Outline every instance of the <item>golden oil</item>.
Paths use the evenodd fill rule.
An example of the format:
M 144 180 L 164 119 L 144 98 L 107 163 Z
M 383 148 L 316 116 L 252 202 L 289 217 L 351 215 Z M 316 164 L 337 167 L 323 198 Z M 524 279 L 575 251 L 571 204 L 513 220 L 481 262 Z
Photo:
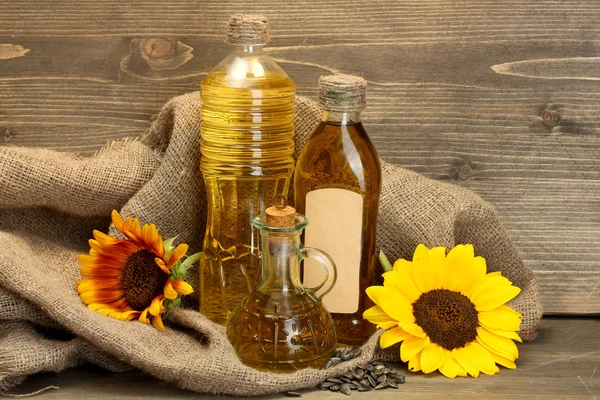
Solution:
M 204 241 L 204 252 L 200 266 L 200 311 L 209 318 L 221 324 L 226 324 L 234 308 L 240 304 L 242 298 L 252 292 L 259 281 L 260 269 L 259 233 L 250 223 L 260 213 L 276 194 L 287 195 L 294 164 L 293 158 L 294 146 L 294 111 L 295 85 L 280 67 L 256 45 L 239 46 L 208 75 L 201 84 L 202 114 L 200 168 L 204 176 L 208 201 L 207 229 Z

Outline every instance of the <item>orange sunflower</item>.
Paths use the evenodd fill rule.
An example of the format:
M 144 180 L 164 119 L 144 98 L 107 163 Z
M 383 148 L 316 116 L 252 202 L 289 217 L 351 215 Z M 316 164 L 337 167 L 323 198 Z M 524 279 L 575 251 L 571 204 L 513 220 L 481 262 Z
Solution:
M 140 226 L 140 220 L 128 218 L 124 220 L 117 211 L 113 210 L 112 221 L 115 226 L 127 239 L 123 240 L 112 237 L 96 230 L 92 231 L 94 238 L 89 240 L 90 248 L 89 255 L 79 255 L 79 261 L 81 265 L 80 274 L 84 279 L 77 281 L 77 290 L 83 302 L 89 309 L 110 317 L 122 320 L 138 319 L 145 324 L 150 323 L 161 331 L 165 330 L 162 318 L 164 312 L 179 304 L 181 295 L 193 293 L 192 287 L 182 279 L 186 271 L 199 256 L 195 254 L 182 262 L 189 245 L 181 244 L 174 248 L 172 244 L 174 239 L 164 241 L 153 224 Z

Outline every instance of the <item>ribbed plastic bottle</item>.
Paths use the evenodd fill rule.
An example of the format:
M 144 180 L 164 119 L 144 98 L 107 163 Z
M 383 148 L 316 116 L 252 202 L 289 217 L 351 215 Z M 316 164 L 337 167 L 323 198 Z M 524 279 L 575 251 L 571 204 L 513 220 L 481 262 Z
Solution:
M 207 223 L 203 254 L 200 265 L 200 311 L 214 321 L 225 325 L 243 297 L 252 292 L 260 280 L 260 234 L 252 225 L 253 219 L 270 204 L 276 194 L 287 195 L 294 166 L 294 113 L 295 85 L 288 76 L 263 50 L 269 38 L 267 17 L 237 14 L 230 19 L 227 43 L 233 46 L 233 50 L 201 83 L 202 115 L 200 168 L 205 180 L 208 203 Z

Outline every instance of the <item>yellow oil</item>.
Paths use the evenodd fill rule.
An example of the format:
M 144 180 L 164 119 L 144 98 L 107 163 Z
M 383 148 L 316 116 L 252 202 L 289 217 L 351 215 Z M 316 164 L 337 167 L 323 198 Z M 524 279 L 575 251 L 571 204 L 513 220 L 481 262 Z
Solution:
M 294 372 L 303 368 L 321 368 L 332 356 L 336 346 L 336 337 L 331 319 L 324 307 L 319 304 L 306 292 L 294 295 L 277 290 L 260 290 L 245 298 L 228 326 L 227 333 L 229 339 L 242 362 L 259 370 L 275 372 Z
M 200 267 L 200 311 L 215 322 L 226 324 L 232 312 L 240 303 L 243 297 L 251 293 L 259 281 L 261 268 L 259 243 L 261 235 L 251 226 L 252 219 L 269 205 L 274 195 L 283 193 L 286 197 L 293 169 L 294 131 L 293 127 L 295 86 L 290 78 L 275 65 L 274 72 L 265 67 L 259 76 L 232 77 L 231 72 L 221 71 L 211 72 L 201 84 L 202 110 L 201 157 L 200 167 L 205 179 L 208 202 L 207 228 L 204 244 L 204 252 Z

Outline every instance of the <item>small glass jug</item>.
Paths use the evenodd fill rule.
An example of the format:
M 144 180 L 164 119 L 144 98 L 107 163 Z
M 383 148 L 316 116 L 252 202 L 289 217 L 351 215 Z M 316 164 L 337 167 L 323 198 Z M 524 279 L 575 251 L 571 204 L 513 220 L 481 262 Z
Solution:
M 321 298 L 331 290 L 336 280 L 336 268 L 332 259 L 324 252 L 314 248 L 304 247 L 300 242 L 300 234 L 309 222 L 303 215 L 297 214 L 293 208 L 285 207 L 292 210 L 289 226 L 272 226 L 267 223 L 267 215 L 263 214 L 253 219 L 253 225 L 260 230 L 262 245 L 262 282 L 255 291 L 243 299 L 241 304 L 234 311 L 227 328 L 228 338 L 243 363 L 260 370 L 276 372 L 293 372 L 306 367 L 320 368 L 331 358 L 336 346 L 336 335 L 333 321 L 329 313 L 321 303 Z M 299 267 L 300 259 L 311 258 L 321 263 L 326 272 L 324 281 L 315 288 L 305 288 L 300 284 Z M 319 290 L 323 291 L 317 296 Z

